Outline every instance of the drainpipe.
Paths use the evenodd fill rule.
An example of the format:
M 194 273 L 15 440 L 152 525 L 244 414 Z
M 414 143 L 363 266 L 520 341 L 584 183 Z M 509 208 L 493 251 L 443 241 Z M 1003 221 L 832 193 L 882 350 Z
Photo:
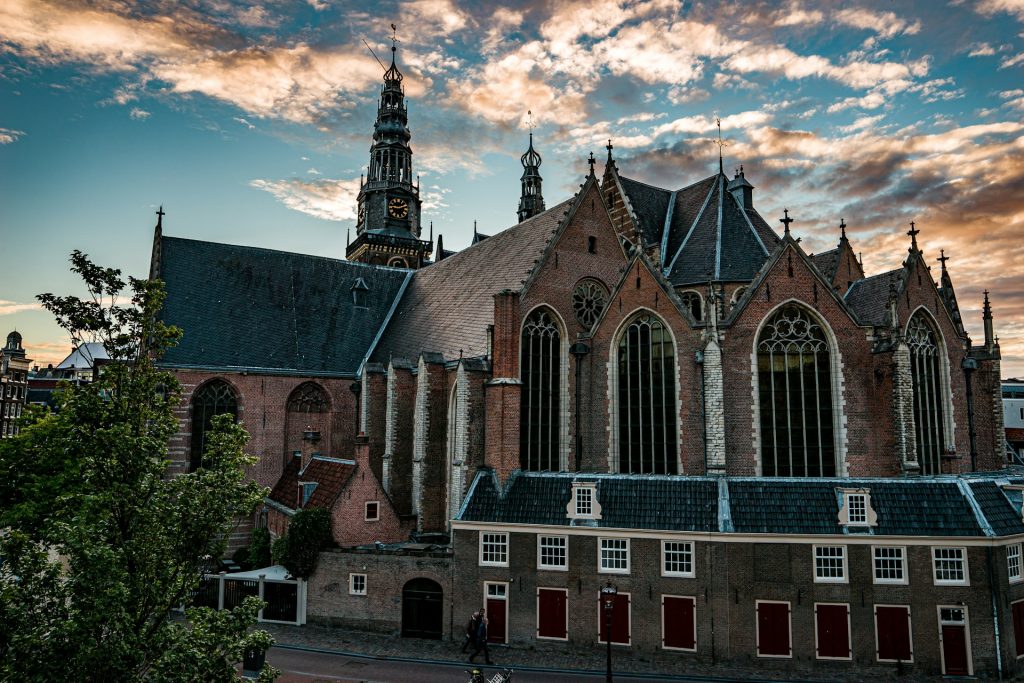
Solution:
M 973 390 L 973 386 L 972 382 L 973 374 L 978 368 L 978 362 L 973 358 L 965 357 L 961 364 L 965 376 L 966 388 L 966 396 L 968 419 L 968 428 L 970 444 L 971 471 L 977 471 L 977 439 L 975 425 Z
M 998 676 L 998 680 L 1003 681 L 1003 668 L 1001 652 L 1001 643 L 999 621 L 998 593 L 995 581 L 993 567 L 992 548 L 987 546 L 986 551 L 987 568 L 990 590 L 993 617 L 994 639 Z
M 590 347 L 584 342 L 578 341 L 568 349 L 575 359 L 575 408 L 574 412 L 575 438 L 575 464 L 574 471 L 580 471 L 580 466 L 582 451 L 582 439 L 580 421 L 581 411 L 580 407 L 581 403 L 581 364 L 583 357 L 589 353 Z

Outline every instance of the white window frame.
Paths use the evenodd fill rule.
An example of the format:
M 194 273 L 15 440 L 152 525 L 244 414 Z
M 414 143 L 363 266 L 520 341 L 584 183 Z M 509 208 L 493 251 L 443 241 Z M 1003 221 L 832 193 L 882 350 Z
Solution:
M 868 523 L 868 498 L 866 493 L 846 493 L 846 502 L 848 509 L 847 517 L 849 526 L 866 526 Z M 858 502 L 856 512 L 857 518 L 854 517 L 855 511 L 854 501 Z
M 882 545 L 872 546 L 872 556 L 871 554 L 873 583 L 880 585 L 908 585 L 908 574 L 907 550 L 906 546 Z M 879 578 L 877 562 L 878 558 L 876 554 L 879 550 L 897 550 L 901 553 L 900 559 L 902 579 Z M 882 558 L 889 561 L 893 561 L 893 558 Z
M 661 575 L 667 577 L 695 578 L 695 545 L 693 541 L 678 541 L 662 540 L 661 545 Z M 687 546 L 689 550 L 677 551 L 673 552 L 688 552 L 690 568 L 688 572 L 671 571 L 667 570 L 668 554 L 667 544 L 674 544 Z M 670 596 L 674 598 L 679 596 Z
M 349 594 L 356 596 L 367 596 L 367 575 L 362 573 L 349 573 Z M 356 586 L 356 578 L 362 578 L 362 591 L 358 590 Z
M 685 652 L 696 652 L 698 643 L 697 620 L 697 601 L 696 596 L 680 595 L 662 594 L 661 607 L 661 649 L 666 650 Z M 669 646 L 665 645 L 665 598 L 686 599 L 691 601 L 693 605 L 693 622 L 694 644 L 694 648 L 685 648 Z
M 970 582 L 968 562 L 968 556 L 966 547 L 960 546 L 932 546 L 931 551 L 932 558 L 933 580 L 935 586 L 970 586 Z M 939 578 L 938 560 L 937 553 L 943 551 L 960 551 L 960 561 L 963 572 L 963 579 L 952 580 Z M 952 558 L 940 558 L 944 561 L 948 561 Z
M 755 653 L 758 658 L 783 659 L 792 659 L 794 646 L 792 634 L 792 623 L 793 619 L 792 610 L 792 605 L 790 601 L 768 600 L 755 600 Z M 766 654 L 761 654 L 759 650 L 759 608 L 760 604 L 783 604 L 787 606 L 787 617 L 789 633 L 789 648 L 790 652 L 788 655 Z
M 852 640 L 852 628 L 850 603 L 840 602 L 816 602 L 814 605 L 814 622 L 815 644 L 815 658 L 819 660 L 844 661 L 851 661 L 853 657 Z M 819 654 L 820 646 L 818 638 L 818 614 L 817 610 L 819 606 L 841 606 L 846 608 L 847 624 L 847 636 L 848 656 L 844 657 L 837 657 L 823 656 Z
M 816 544 L 813 546 L 812 563 L 812 567 L 814 583 L 821 583 L 844 584 L 849 583 L 848 556 L 848 551 L 847 546 L 843 545 L 823 544 L 820 545 Z M 821 577 L 818 573 L 818 568 L 819 550 L 837 548 L 842 550 L 842 577 Z
M 573 482 L 570 499 L 566 506 L 566 515 L 567 519 L 576 520 L 600 520 L 602 517 L 602 508 L 598 500 L 597 493 L 597 482 Z M 582 501 L 580 495 L 580 491 L 586 491 L 589 498 L 589 512 L 580 512 L 579 506 Z
M 568 627 L 569 621 L 568 589 L 554 587 L 538 586 L 536 596 L 536 615 L 535 632 L 537 640 L 547 640 L 567 642 L 569 631 Z M 566 597 L 565 622 L 565 631 L 566 635 L 564 638 L 560 638 L 549 636 L 542 636 L 539 634 L 540 620 L 540 593 L 542 590 L 547 591 L 559 591 L 564 593 Z
M 568 572 L 568 536 L 562 535 L 537 534 L 537 566 L 538 570 L 560 571 Z M 544 539 L 559 539 L 562 543 L 563 554 L 564 563 L 560 565 L 548 564 L 544 563 L 543 558 Z
M 509 558 L 510 541 L 508 532 L 479 531 L 479 548 L 478 552 L 479 566 L 509 567 L 508 557 Z M 489 545 L 500 545 L 504 547 L 504 560 L 485 560 L 485 548 Z M 496 537 L 494 539 L 486 540 L 488 536 Z
M 598 549 L 598 574 L 611 574 L 626 575 L 630 574 L 631 566 L 630 539 L 618 537 L 599 537 L 597 550 Z M 625 546 L 625 568 L 605 568 L 604 563 L 604 543 L 607 541 L 624 542 Z
M 630 592 L 619 591 L 616 596 L 624 596 L 628 598 L 627 602 L 629 607 L 627 613 L 627 628 L 628 638 L 627 642 L 623 643 L 612 641 L 611 645 L 614 647 L 632 647 L 632 600 Z M 604 622 L 604 607 L 599 593 L 599 598 L 597 601 L 598 614 L 597 631 L 597 643 L 605 646 L 607 641 L 602 640 L 600 632 L 602 626 Z
M 974 676 L 973 658 L 969 611 L 968 606 L 964 604 L 957 605 L 941 604 L 936 606 L 936 610 L 939 635 L 938 643 L 940 655 L 941 671 L 943 676 L 947 675 L 946 669 L 944 645 L 942 641 L 942 629 L 944 625 L 960 625 L 953 622 L 945 622 L 942 620 L 941 613 L 943 609 L 956 609 L 963 610 L 964 618 L 963 623 L 967 665 L 968 670 L 967 675 Z
M 1022 554 L 1022 547 L 1020 543 L 1012 544 L 1006 546 L 1006 550 L 1008 581 L 1011 584 L 1020 583 L 1024 578 L 1024 568 Z M 1013 571 L 1013 565 L 1010 561 L 1015 559 L 1016 568 L 1016 572 Z
M 364 521 L 380 521 L 380 502 L 375 500 L 376 501 L 366 501 L 364 505 Z M 372 517 L 370 515 L 370 505 L 376 505 L 376 515 Z
M 912 610 L 910 605 L 904 604 L 874 604 L 872 613 L 875 635 L 875 649 L 877 662 L 900 662 L 913 664 L 914 660 L 914 648 L 913 633 Z M 905 609 L 907 617 L 907 623 L 911 659 L 907 660 L 883 659 L 879 658 L 879 651 L 880 647 L 878 627 L 877 608 L 898 608 Z
M 577 487 L 575 494 L 575 517 L 580 518 L 593 518 L 593 508 L 595 487 L 588 487 Z

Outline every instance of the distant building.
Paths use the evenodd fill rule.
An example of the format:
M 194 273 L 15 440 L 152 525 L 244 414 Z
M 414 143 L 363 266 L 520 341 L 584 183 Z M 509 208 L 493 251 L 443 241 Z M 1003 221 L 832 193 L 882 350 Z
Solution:
M 1002 382 L 1002 391 L 1004 422 L 1007 444 L 1017 458 L 1024 458 L 1024 379 L 1011 378 Z
M 25 405 L 27 401 L 28 387 L 27 381 L 30 362 L 22 345 L 22 336 L 16 331 L 12 331 L 7 337 L 6 344 L 0 351 L 0 438 L 10 437 L 18 433 L 17 419 L 21 417 Z
M 110 360 L 102 342 L 86 342 L 72 349 L 71 353 L 56 366 L 50 365 L 43 369 L 36 366 L 28 375 L 28 403 L 52 408 L 56 408 L 54 392 L 63 381 L 77 385 L 94 381 L 98 375 L 103 364 Z

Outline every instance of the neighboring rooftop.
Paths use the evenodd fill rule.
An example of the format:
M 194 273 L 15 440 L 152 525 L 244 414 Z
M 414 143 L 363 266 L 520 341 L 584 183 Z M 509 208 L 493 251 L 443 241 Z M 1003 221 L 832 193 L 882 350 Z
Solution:
M 870 325 L 881 325 L 886 322 L 888 315 L 888 305 L 891 288 L 899 289 L 904 270 L 900 268 L 855 281 L 846 292 L 845 301 L 854 312 L 861 324 Z
M 300 458 L 292 457 L 286 466 L 281 476 L 268 496 L 270 500 L 293 511 L 300 507 L 318 507 L 330 509 L 348 482 L 355 470 L 355 462 L 350 460 L 342 460 L 314 455 L 305 470 L 300 473 Z M 299 481 L 313 488 L 305 501 L 299 501 L 299 496 L 305 496 L 305 492 L 299 492 Z

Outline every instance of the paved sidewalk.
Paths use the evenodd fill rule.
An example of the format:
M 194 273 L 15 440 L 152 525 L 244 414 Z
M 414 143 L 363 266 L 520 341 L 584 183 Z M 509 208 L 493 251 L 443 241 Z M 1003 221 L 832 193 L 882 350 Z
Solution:
M 790 660 L 753 661 L 751 667 L 716 666 L 687 654 L 638 652 L 627 648 L 613 647 L 613 665 L 615 672 L 652 675 L 702 677 L 710 681 L 848 681 L 853 673 L 876 680 L 925 681 L 933 678 L 907 672 L 899 676 L 894 666 L 869 672 L 837 662 L 834 676 L 811 671 L 802 662 Z M 273 635 L 277 644 L 303 648 L 387 659 L 441 663 L 465 663 L 468 658 L 460 653 L 461 642 L 401 638 L 393 635 L 317 625 L 295 626 L 260 624 Z M 605 650 L 595 648 L 589 651 L 577 651 L 562 643 L 540 643 L 532 647 L 490 646 L 491 658 L 496 666 L 525 670 L 529 669 L 572 672 L 603 672 L 605 668 Z M 482 664 L 482 655 L 476 661 Z

